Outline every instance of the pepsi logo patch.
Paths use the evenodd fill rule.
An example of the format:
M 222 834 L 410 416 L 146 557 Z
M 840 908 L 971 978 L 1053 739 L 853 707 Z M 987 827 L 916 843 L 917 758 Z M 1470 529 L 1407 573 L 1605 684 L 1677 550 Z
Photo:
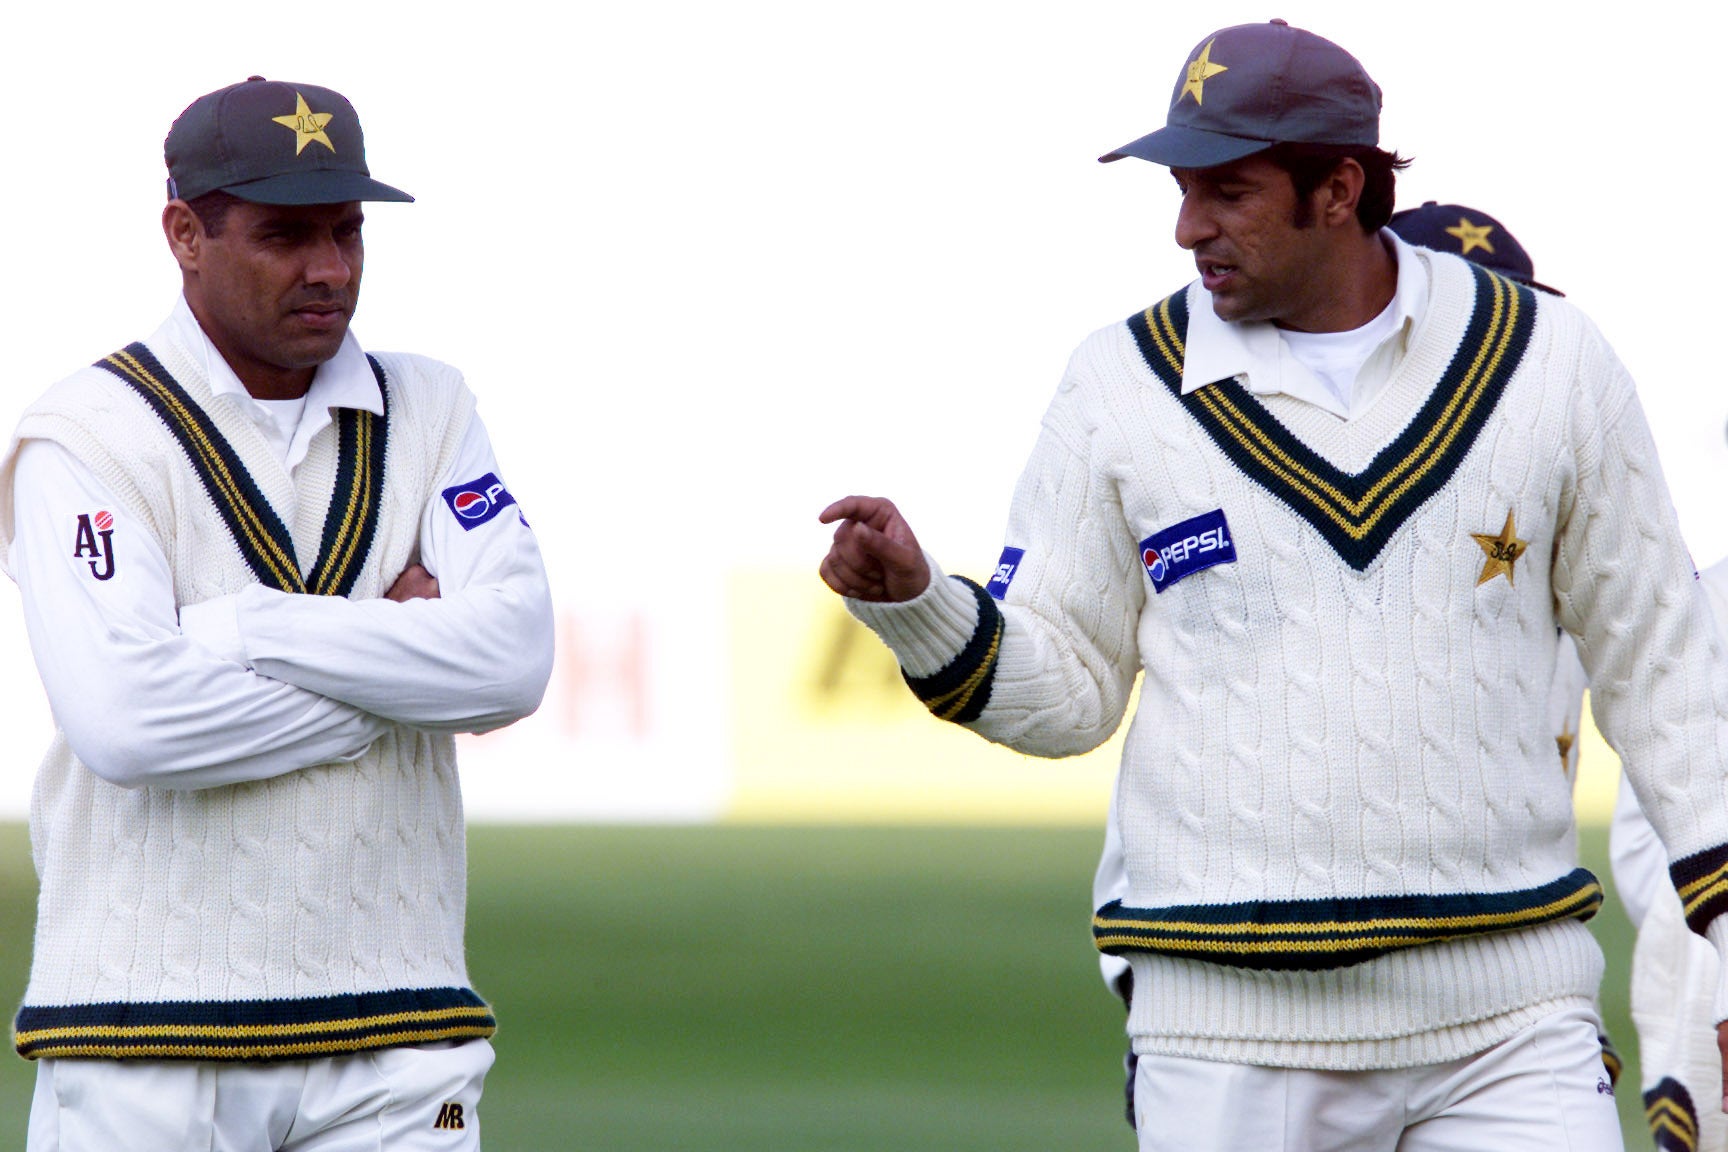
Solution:
M 1171 526 L 1139 542 L 1141 559 L 1157 594 L 1182 579 L 1216 565 L 1236 562 L 1237 556 L 1224 513 L 1220 508 Z
M 516 504 L 514 499 L 494 474 L 488 473 L 474 481 L 444 489 L 442 495 L 457 521 L 466 530 L 471 530 L 489 521 L 505 508 Z
M 1003 600 L 1010 584 L 1024 556 L 1024 549 L 1005 547 L 993 574 L 985 587 L 986 591 L 997 600 Z

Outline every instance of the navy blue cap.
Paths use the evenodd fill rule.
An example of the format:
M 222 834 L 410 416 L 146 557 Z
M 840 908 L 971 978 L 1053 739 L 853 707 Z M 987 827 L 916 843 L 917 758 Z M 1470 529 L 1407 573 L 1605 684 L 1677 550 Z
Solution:
M 1391 217 L 1387 227 L 1408 243 L 1464 257 L 1523 284 L 1560 296 L 1565 294 L 1535 280 L 1532 260 L 1517 239 L 1494 217 L 1473 208 L 1427 201 L 1417 208 L 1400 211 Z
M 1197 46 L 1177 80 L 1170 103 L 1166 126 L 1098 158 L 1104 163 L 1131 156 L 1175 168 L 1201 169 L 1228 163 L 1285 142 L 1374 148 L 1379 145 L 1380 90 L 1356 59 L 1334 43 L 1277 19 L 1268 23 L 1233 26 L 1217 32 Z
M 175 120 L 164 143 L 169 198 L 189 200 L 218 189 L 250 202 L 279 205 L 307 205 L 370 201 L 413 201 L 411 195 L 372 179 L 365 160 L 363 134 L 353 106 L 338 93 L 323 87 L 266 80 L 257 76 L 198 98 Z

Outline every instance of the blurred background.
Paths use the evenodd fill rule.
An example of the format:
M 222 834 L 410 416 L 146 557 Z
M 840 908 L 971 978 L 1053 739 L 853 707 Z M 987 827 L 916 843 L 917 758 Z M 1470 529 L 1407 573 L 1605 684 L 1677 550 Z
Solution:
M 1119 1111 L 1120 1014 L 1097 980 L 1086 928 L 1090 878 L 1114 767 L 1110 748 L 1073 762 L 1036 763 L 929 720 L 899 685 L 893 664 L 813 576 L 827 537 L 815 514 L 848 491 L 892 495 L 950 570 L 979 576 L 995 565 L 1010 490 L 1068 354 L 1086 333 L 1141 309 L 1193 275 L 1171 237 L 1177 198 L 1163 169 L 1094 157 L 1159 125 L 1178 69 L 1216 27 L 1279 16 L 1349 47 L 1385 90 L 1382 143 L 1416 159 L 1399 183 L 1401 207 L 1434 198 L 1484 208 L 1517 234 L 1549 282 L 1592 314 L 1638 380 L 1694 558 L 1704 566 L 1726 553 L 1727 393 L 1710 353 L 1724 234 L 1712 217 L 1722 10 L 1651 2 L 1604 22 L 1557 3 L 1389 8 L 1382 3 L 1040 4 L 888 0 L 864 8 L 776 2 L 530 5 L 378 2 L 184 11 L 98 0 L 15 11 L 0 46 L 8 158 L 0 188 L 11 274 L 0 281 L 1 425 L 56 378 L 155 328 L 179 284 L 159 231 L 162 135 L 193 96 L 254 74 L 337 87 L 360 109 L 373 172 L 419 200 L 369 208 L 366 289 L 354 330 L 368 348 L 413 350 L 458 364 L 476 391 L 508 482 L 541 538 L 559 610 L 559 666 L 540 714 L 461 750 L 472 833 L 471 967 L 504 1023 L 484 1121 L 493 1148 L 1129 1148 Z M 0 1003 L 21 995 L 34 887 L 22 828 L 35 762 L 51 728 L 9 584 L 0 581 L 0 718 L 14 752 L 0 763 Z M 1593 829 L 1605 821 L 1617 767 L 1593 737 L 1580 770 L 1580 817 Z M 31 1069 L 0 1060 L 0 1147 L 20 1131 Z M 1623 923 L 1612 906 L 1597 922 L 1616 957 Z

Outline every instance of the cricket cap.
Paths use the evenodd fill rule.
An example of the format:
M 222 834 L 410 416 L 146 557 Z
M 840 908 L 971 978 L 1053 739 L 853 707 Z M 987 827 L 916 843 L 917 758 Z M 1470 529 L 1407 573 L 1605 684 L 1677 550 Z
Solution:
M 1382 92 L 1355 58 L 1332 42 L 1280 20 L 1221 29 L 1196 47 L 1176 81 L 1165 126 L 1098 158 L 1103 163 L 1130 156 L 1175 168 L 1201 169 L 1228 163 L 1285 142 L 1377 148 Z
M 413 196 L 371 178 L 365 159 L 362 128 L 352 105 L 342 95 L 324 87 L 252 78 L 197 98 L 174 122 L 164 143 L 169 199 L 190 200 L 217 189 L 258 204 L 311 205 L 366 201 L 412 202 Z
M 1532 260 L 1517 239 L 1494 217 L 1473 208 L 1427 201 L 1419 207 L 1394 213 L 1388 224 L 1389 229 L 1410 244 L 1462 256 L 1516 281 L 1558 296 L 1565 294 L 1535 280 Z

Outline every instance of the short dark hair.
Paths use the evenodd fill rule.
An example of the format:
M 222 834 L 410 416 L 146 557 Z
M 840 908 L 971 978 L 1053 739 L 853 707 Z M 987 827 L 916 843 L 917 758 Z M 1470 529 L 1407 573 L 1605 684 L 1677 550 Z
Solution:
M 212 237 L 218 236 L 224 227 L 228 216 L 233 207 L 240 202 L 239 198 L 225 191 L 218 189 L 203 194 L 185 202 L 201 223 L 206 234 Z
M 1335 170 L 1341 161 L 1352 158 L 1363 168 L 1366 178 L 1356 210 L 1358 222 L 1366 233 L 1375 233 L 1387 224 L 1394 210 L 1396 173 L 1409 166 L 1410 159 L 1380 149 L 1346 145 L 1278 143 L 1262 154 L 1289 175 L 1295 190 L 1297 202 L 1294 223 L 1299 227 L 1307 227 L 1313 222 L 1311 195 Z

